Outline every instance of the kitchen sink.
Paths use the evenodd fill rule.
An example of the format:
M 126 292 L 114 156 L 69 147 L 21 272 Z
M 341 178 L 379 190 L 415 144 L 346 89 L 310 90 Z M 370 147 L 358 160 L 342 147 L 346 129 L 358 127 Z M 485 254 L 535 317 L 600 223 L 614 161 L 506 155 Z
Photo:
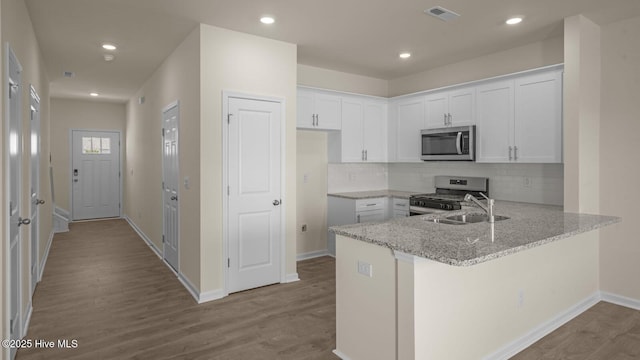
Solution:
M 464 214 L 460 215 L 449 216 L 445 218 L 448 220 L 456 221 L 464 223 L 470 223 L 487 222 L 489 218 L 487 214 Z M 494 217 L 494 221 L 500 221 L 504 220 L 509 219 L 509 217 L 496 215 Z
M 437 218 L 429 220 L 436 223 L 452 225 L 465 225 L 471 223 L 488 222 L 489 218 L 487 214 L 463 214 L 461 215 L 454 215 L 442 218 Z M 494 221 L 500 221 L 505 220 L 510 218 L 506 216 L 494 215 Z

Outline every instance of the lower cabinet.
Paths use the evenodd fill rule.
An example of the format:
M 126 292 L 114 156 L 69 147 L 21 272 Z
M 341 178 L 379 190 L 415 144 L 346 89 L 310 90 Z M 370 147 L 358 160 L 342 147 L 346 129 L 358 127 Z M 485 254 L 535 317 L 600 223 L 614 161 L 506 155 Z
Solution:
M 390 215 L 391 214 L 393 218 L 401 218 L 410 216 L 409 205 L 409 200 L 401 198 L 392 198 Z
M 328 212 L 327 223 L 329 227 L 343 225 L 368 222 L 383 221 L 388 220 L 388 198 L 384 197 L 368 199 L 350 199 L 333 196 L 328 196 Z M 335 256 L 335 234 L 328 232 L 328 251 Z

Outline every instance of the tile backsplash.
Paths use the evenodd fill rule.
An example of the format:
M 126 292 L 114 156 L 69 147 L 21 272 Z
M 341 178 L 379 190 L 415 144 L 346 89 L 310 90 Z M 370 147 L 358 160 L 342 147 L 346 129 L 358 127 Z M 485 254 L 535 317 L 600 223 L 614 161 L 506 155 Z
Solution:
M 421 163 L 359 164 L 328 164 L 328 192 L 342 192 L 387 189 L 422 192 L 434 192 L 434 176 L 439 175 L 470 176 L 489 177 L 489 188 L 490 196 L 499 200 L 504 200 L 557 205 L 563 205 L 564 168 L 562 164 L 491 164 L 460 162 L 425 162 Z

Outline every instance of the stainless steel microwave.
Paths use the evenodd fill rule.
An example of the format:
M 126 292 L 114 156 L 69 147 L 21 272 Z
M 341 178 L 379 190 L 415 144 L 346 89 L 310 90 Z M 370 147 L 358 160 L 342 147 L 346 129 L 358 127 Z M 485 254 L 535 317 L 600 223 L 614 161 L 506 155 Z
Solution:
M 475 125 L 470 126 L 456 127 L 449 127 L 433 129 L 426 129 L 421 131 L 421 159 L 425 161 L 475 161 Z

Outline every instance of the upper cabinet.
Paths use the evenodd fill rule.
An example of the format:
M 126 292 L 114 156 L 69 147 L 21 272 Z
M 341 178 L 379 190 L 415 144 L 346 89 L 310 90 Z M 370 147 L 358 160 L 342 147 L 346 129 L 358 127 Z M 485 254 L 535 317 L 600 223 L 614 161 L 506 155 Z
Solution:
M 341 97 L 327 92 L 299 88 L 297 92 L 297 128 L 323 130 L 340 130 L 341 126 Z
M 423 95 L 402 100 L 394 103 L 395 121 L 396 128 L 395 139 L 395 156 L 394 160 L 400 162 L 415 162 L 420 161 L 421 147 L 421 130 L 425 128 L 425 99 Z
M 426 113 L 425 122 L 426 128 L 433 128 L 471 125 L 475 123 L 475 87 L 466 87 L 449 91 L 440 91 L 427 95 L 425 99 Z
M 562 70 L 554 70 L 516 77 L 508 80 L 490 82 L 477 88 L 477 162 L 501 163 L 508 162 L 531 163 L 562 163 Z
M 329 144 L 328 149 L 330 162 L 385 162 L 387 158 L 387 106 L 386 101 L 377 101 L 366 98 L 354 97 L 342 97 L 342 128 L 340 132 L 329 134 Z

